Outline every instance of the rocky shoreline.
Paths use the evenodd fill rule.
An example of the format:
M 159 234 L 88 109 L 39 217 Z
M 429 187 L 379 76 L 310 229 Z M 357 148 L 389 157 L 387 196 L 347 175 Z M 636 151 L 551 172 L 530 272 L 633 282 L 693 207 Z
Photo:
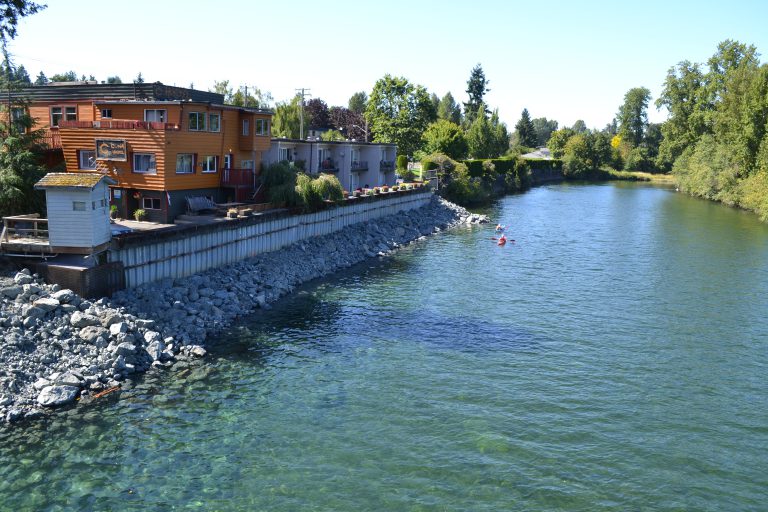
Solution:
M 119 292 L 112 297 L 90 301 L 56 285 L 49 285 L 26 270 L 0 280 L 0 425 L 43 416 L 48 409 L 72 403 L 79 398 L 86 401 L 120 389 L 121 385 L 150 369 L 169 367 L 180 361 L 205 356 L 205 338 L 229 325 L 238 317 L 269 304 L 306 282 L 332 273 L 378 255 L 383 255 L 413 241 L 454 226 L 489 222 L 485 216 L 475 214 L 434 196 L 429 204 L 421 208 L 354 225 L 335 233 L 299 242 L 285 248 L 234 264 L 179 279 L 167 279 Z

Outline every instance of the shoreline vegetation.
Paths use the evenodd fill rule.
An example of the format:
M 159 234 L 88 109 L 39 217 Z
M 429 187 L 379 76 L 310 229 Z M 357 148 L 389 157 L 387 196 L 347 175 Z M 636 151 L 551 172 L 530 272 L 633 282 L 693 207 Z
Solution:
M 424 207 L 353 225 L 328 235 L 307 239 L 284 248 L 233 264 L 177 279 L 165 279 L 116 293 L 113 297 L 90 301 L 56 285 L 49 285 L 27 269 L 0 279 L 0 348 L 0 425 L 42 418 L 53 408 L 94 401 L 105 395 L 119 396 L 120 390 L 130 388 L 136 377 L 149 370 L 189 365 L 191 360 L 205 356 L 204 343 L 214 334 L 249 312 L 265 307 L 304 283 L 354 265 L 372 257 L 383 256 L 414 241 L 452 227 L 488 222 L 487 217 L 469 212 L 461 207 L 434 196 Z

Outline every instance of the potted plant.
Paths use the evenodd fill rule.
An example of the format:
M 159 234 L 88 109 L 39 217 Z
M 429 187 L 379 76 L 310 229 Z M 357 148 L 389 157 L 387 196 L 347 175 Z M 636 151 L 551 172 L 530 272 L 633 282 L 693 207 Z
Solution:
M 374 187 L 373 190 L 373 194 L 377 195 L 381 192 L 380 191 L 379 187 Z
M 138 208 L 140 209 L 135 210 L 133 214 L 135 220 L 140 222 L 145 220 L 146 216 L 146 212 L 144 209 Z
M 114 220 L 115 219 L 117 218 L 118 214 L 118 207 L 115 205 L 111 205 L 110 208 L 110 218 Z
M 361 197 L 362 193 L 362 191 L 358 189 L 353 191 L 353 197 L 357 198 Z
M 386 185 L 385 185 L 381 187 L 381 191 L 387 193 L 385 192 L 389 192 L 389 187 Z

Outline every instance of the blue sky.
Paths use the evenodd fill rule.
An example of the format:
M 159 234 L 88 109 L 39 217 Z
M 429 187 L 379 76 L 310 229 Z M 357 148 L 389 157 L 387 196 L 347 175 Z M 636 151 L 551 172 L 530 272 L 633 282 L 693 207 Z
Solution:
M 133 0 L 122 2 L 87 0 L 49 0 L 47 9 L 22 21 L 10 47 L 17 64 L 24 64 L 33 79 L 41 69 L 48 75 L 71 70 L 103 80 L 114 74 L 129 82 L 140 72 L 146 80 L 207 89 L 217 80 L 229 79 L 231 84 L 256 86 L 271 93 L 277 102 L 291 98 L 296 88 L 304 87 L 331 105 L 345 105 L 354 91 L 370 91 L 377 80 L 387 73 L 405 77 L 442 97 L 449 90 L 458 101 L 466 101 L 466 83 L 473 66 L 480 62 L 491 85 L 486 101 L 511 128 L 527 107 L 532 117 L 546 117 L 568 127 L 581 118 L 591 127 L 601 128 L 612 119 L 630 87 L 649 87 L 654 100 L 660 92 L 667 70 L 681 60 L 704 62 L 714 53 L 719 42 L 728 38 L 755 45 L 760 53 L 768 52 L 768 2 L 762 1 L 575 1 L 400 1 L 269 1 Z M 666 114 L 649 108 L 651 121 L 662 121 Z

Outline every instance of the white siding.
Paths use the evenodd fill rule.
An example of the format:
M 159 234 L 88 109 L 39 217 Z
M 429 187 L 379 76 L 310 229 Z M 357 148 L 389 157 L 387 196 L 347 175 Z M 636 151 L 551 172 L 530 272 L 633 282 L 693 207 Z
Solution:
M 93 235 L 92 242 L 92 246 L 97 246 L 107 242 L 111 239 L 111 231 L 109 217 L 109 192 L 108 187 L 104 181 L 101 181 L 94 189 L 91 193 L 91 201 L 95 201 L 96 205 L 96 210 L 89 210 L 92 215 L 92 227 L 91 231 Z M 101 200 L 104 200 L 104 206 L 101 206 Z
M 92 247 L 93 240 L 90 203 L 90 189 L 79 190 L 46 188 L 47 212 L 49 227 L 49 241 L 51 246 L 74 247 Z M 73 211 L 73 201 L 80 201 L 85 203 L 85 211 Z

